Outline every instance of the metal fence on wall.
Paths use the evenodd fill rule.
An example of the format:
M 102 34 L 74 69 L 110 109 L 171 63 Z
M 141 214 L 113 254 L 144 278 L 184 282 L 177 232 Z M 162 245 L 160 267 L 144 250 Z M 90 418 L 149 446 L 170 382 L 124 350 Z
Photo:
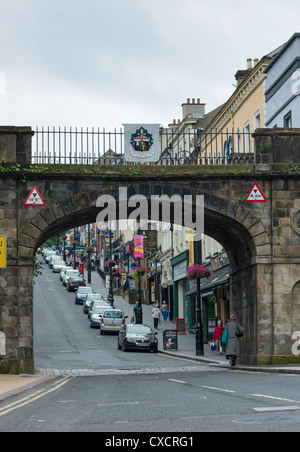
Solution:
M 58 164 L 115 165 L 126 164 L 124 152 L 124 134 L 123 129 L 108 132 L 104 129 L 52 128 L 35 129 L 32 150 L 32 164 Z M 213 164 L 220 165 L 237 163 L 242 164 L 253 163 L 254 149 L 254 141 L 249 131 L 224 131 L 197 129 L 182 132 L 172 129 L 160 129 L 160 160 L 155 164 L 162 165 L 202 165 Z

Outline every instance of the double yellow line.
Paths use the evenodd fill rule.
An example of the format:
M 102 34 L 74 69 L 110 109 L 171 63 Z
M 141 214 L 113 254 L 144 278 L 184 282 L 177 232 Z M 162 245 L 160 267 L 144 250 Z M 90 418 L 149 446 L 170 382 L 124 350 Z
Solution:
M 65 377 L 56 385 L 47 391 L 39 390 L 32 394 L 6 406 L 2 408 L 0 408 L 0 417 L 5 415 L 13 411 L 29 404 L 55 391 L 66 384 L 70 381 L 76 377 Z

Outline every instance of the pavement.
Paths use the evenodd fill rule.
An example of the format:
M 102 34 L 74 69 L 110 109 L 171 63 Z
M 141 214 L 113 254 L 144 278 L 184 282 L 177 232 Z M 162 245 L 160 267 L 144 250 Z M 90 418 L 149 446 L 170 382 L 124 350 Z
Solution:
M 209 365 L 228 369 L 232 371 L 241 371 L 267 373 L 279 373 L 300 375 L 300 363 L 297 365 L 267 366 L 255 366 L 239 364 L 238 361 L 236 368 L 231 368 L 229 362 L 224 355 L 218 355 L 216 351 L 212 351 L 209 344 L 204 344 L 204 356 L 196 356 L 196 338 L 194 334 L 178 334 L 178 350 L 164 350 L 163 345 L 163 334 L 164 330 L 175 330 L 175 326 L 173 322 L 161 319 L 158 326 L 157 335 L 159 342 L 159 353 L 185 360 L 202 363 Z M 42 384 L 55 377 L 37 373 L 33 375 L 20 374 L 22 375 L 0 375 L 0 401 Z M 108 291 L 103 284 L 102 279 L 98 276 L 96 272 L 92 272 L 92 281 L 91 285 L 95 292 L 101 293 L 107 297 Z M 121 296 L 115 296 L 115 307 L 122 308 L 130 320 L 133 312 L 133 305 L 129 305 Z M 153 307 L 149 305 L 143 305 L 143 323 L 153 327 L 152 311 Z

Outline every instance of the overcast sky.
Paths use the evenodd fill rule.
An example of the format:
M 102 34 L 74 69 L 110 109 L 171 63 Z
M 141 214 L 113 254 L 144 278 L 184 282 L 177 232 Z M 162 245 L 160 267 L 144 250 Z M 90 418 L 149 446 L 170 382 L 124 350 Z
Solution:
M 206 105 L 206 113 L 228 100 L 234 89 L 234 75 L 238 69 L 245 69 L 247 58 L 260 58 L 284 43 L 296 32 L 300 32 L 300 0 L 254 0 L 250 2 L 231 0 L 202 1 L 198 0 L 1 0 L 0 23 L 0 125 L 61 126 L 105 127 L 109 130 L 121 127 L 122 123 L 160 123 L 166 127 L 172 120 L 181 118 L 181 105 L 188 98 L 200 98 Z

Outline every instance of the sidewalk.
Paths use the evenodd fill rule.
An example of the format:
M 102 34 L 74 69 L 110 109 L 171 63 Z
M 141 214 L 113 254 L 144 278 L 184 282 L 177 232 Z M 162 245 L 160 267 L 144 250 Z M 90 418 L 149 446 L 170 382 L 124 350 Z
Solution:
M 178 350 L 171 350 L 165 351 L 163 348 L 163 330 L 174 330 L 175 326 L 173 322 L 161 320 L 158 329 L 159 351 L 160 353 L 178 358 L 191 360 L 213 366 L 229 369 L 233 371 L 243 371 L 294 374 L 300 375 L 300 365 L 272 366 L 253 366 L 237 364 L 236 368 L 231 368 L 228 361 L 225 356 L 217 355 L 217 352 L 212 352 L 209 345 L 204 344 L 204 356 L 200 357 L 196 356 L 196 339 L 194 334 L 178 334 Z M 53 377 L 35 374 L 36 375 L 0 375 L 0 401 L 6 398 L 43 383 Z M 103 284 L 101 279 L 96 272 L 92 272 L 92 286 L 95 292 L 100 293 L 107 299 L 108 291 Z M 115 307 L 121 307 L 130 320 L 133 312 L 133 305 L 129 305 L 121 296 L 114 296 Z M 153 306 L 143 305 L 143 322 L 153 328 L 152 310 Z

